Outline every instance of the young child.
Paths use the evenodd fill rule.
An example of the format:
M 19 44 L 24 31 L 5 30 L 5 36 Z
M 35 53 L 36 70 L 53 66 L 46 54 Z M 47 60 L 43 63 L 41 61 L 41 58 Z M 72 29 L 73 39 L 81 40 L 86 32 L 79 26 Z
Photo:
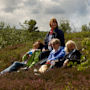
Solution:
M 39 72 L 44 73 L 45 71 L 50 69 L 54 67 L 56 62 L 60 59 L 61 59 L 65 56 L 65 52 L 64 47 L 60 46 L 60 40 L 55 38 L 50 41 L 50 42 L 52 46 L 53 50 L 51 51 L 46 63 L 46 64 L 41 66 L 39 70 Z M 48 67 L 49 67 L 49 68 L 48 69 Z M 45 69 L 44 70 L 44 68 L 45 68 Z
M 34 52 L 40 49 L 42 50 L 41 43 L 42 45 L 44 44 L 40 42 L 42 41 L 38 41 L 33 44 L 33 48 L 25 54 L 22 58 L 24 63 L 27 64 L 27 62 L 30 58 Z
M 34 52 L 38 50 L 38 47 L 40 49 L 41 48 L 40 45 L 43 44 L 39 41 L 38 41 L 33 44 L 33 48 L 23 56 L 22 60 L 23 58 L 23 61 L 22 62 L 16 61 L 14 63 L 4 70 L 0 72 L 0 74 L 3 74 L 7 72 L 11 72 L 19 70 L 22 66 L 23 67 L 27 66 L 29 60 L 31 60 L 31 56 L 35 53 Z M 29 64 L 32 64 L 33 61 L 30 61 Z M 35 61 L 34 64 L 36 63 Z
M 64 58 L 65 62 L 64 60 L 63 67 L 66 67 L 69 62 L 72 61 L 74 63 L 75 61 L 78 65 L 80 63 L 81 53 L 80 53 L 78 49 L 77 51 L 77 47 L 75 42 L 71 40 L 70 40 L 66 42 L 65 47 L 66 54 Z

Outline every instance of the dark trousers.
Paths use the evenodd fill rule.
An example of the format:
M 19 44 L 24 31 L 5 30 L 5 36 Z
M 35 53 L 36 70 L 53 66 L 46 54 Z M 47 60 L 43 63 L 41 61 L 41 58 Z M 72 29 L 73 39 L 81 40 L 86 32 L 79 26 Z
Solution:
M 44 51 L 42 52 L 41 52 L 39 56 L 39 60 L 42 60 L 48 58 L 48 57 L 50 53 L 50 51 Z
M 37 63 L 41 65 L 45 64 L 50 53 L 50 51 L 44 51 L 40 53 L 39 58 L 40 62 Z

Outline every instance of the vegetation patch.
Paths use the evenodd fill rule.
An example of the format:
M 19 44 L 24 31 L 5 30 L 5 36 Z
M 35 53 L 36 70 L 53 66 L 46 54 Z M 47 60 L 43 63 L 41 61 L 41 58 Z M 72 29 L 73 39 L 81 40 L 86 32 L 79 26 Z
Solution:
M 80 32 L 76 33 L 65 33 L 65 42 L 68 40 L 74 40 L 76 43 L 78 47 L 81 51 L 82 55 L 82 61 L 83 61 L 80 65 L 74 66 L 71 69 L 70 67 L 66 68 L 57 68 L 53 69 L 48 72 L 46 72 L 43 74 L 39 75 L 35 75 L 33 71 L 35 67 L 35 66 L 28 70 L 29 71 L 24 71 L 8 73 L 5 74 L 0 76 L 0 90 L 81 90 L 89 90 L 90 88 L 90 54 L 89 56 L 90 50 L 90 32 Z M 0 31 L 0 47 L 1 45 L 0 54 L 0 71 L 4 69 L 10 65 L 15 61 L 20 61 L 22 60 L 22 56 L 32 47 L 33 42 L 37 40 L 38 39 L 43 40 L 46 34 L 46 32 L 38 32 L 26 33 L 29 31 Z M 87 56 L 86 57 L 86 58 L 83 57 Z

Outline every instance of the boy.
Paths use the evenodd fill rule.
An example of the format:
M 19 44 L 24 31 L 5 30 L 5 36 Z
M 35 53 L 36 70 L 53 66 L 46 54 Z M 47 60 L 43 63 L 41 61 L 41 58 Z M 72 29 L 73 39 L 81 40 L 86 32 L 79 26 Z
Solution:
M 60 46 L 60 40 L 55 38 L 51 40 L 50 44 L 51 43 L 51 46 L 52 46 L 53 50 L 50 53 L 46 63 L 44 66 L 42 65 L 41 68 L 39 69 L 39 72 L 40 72 L 42 73 L 45 72 L 45 70 L 47 70 L 47 69 L 41 69 L 44 68 L 44 66 L 45 66 L 45 68 L 46 68 L 46 65 L 51 67 L 49 67 L 50 70 L 52 68 L 55 66 L 55 62 L 57 62 L 59 59 L 62 59 L 65 55 L 64 47 Z M 48 67 L 47 68 L 48 68 Z M 43 71 L 44 70 L 44 71 Z

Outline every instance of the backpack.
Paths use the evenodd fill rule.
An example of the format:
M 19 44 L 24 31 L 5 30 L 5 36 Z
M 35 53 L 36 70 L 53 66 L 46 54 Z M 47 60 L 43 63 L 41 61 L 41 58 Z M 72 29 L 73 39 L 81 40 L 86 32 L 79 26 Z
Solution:
M 41 52 L 40 50 L 36 50 L 28 60 L 26 65 L 28 66 L 26 67 L 30 67 L 29 68 L 36 64 L 39 60 L 39 56 Z M 22 57 L 22 61 L 23 61 L 27 60 L 27 54 L 26 54 Z

